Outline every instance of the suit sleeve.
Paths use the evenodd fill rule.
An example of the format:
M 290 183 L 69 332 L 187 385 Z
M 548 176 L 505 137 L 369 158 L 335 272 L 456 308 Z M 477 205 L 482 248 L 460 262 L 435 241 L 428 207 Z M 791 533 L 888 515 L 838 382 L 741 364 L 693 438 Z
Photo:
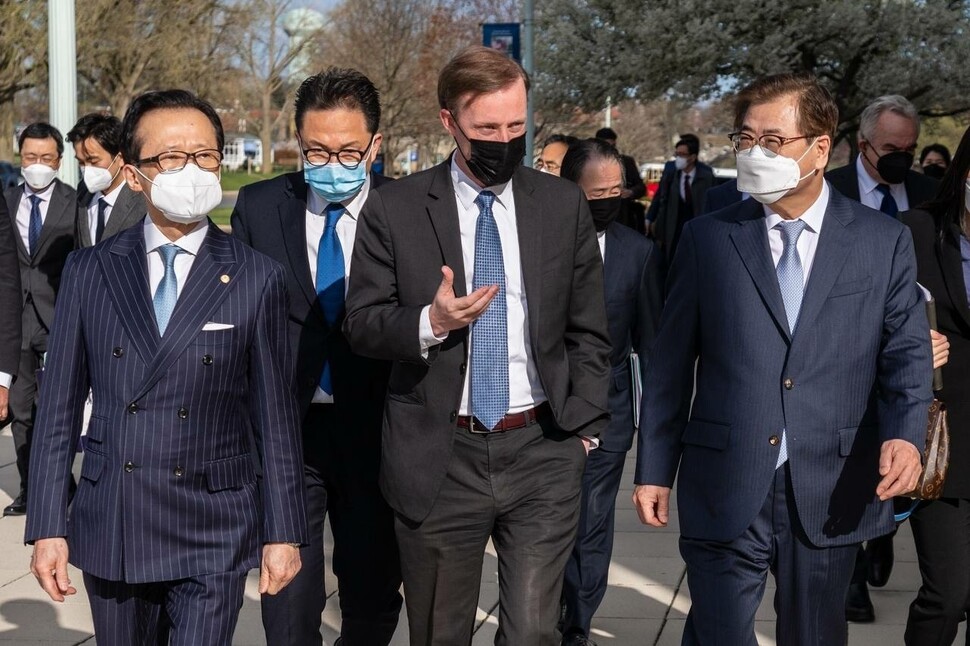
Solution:
M 883 341 L 878 361 L 879 424 L 881 440 L 903 439 L 912 443 L 922 452 L 925 443 L 928 407 L 932 400 L 932 353 L 929 328 L 924 301 L 916 283 L 916 261 L 911 231 L 907 227 L 902 230 L 896 243 L 887 298 L 883 331 Z
M 655 222 L 661 210 L 661 204 L 665 202 L 667 194 L 669 190 L 670 176 L 669 168 L 665 166 L 658 184 L 657 190 L 651 202 L 646 215 L 646 219 L 651 222 Z
M 289 348 L 287 332 L 287 306 L 284 268 L 275 266 L 264 287 L 258 312 L 250 361 L 250 372 L 255 386 L 254 423 L 260 448 L 263 477 L 262 491 L 264 542 L 289 542 L 305 544 L 309 541 L 300 421 L 296 399 L 295 374 L 293 356 Z
M 0 371 L 15 377 L 19 367 L 21 336 L 22 303 L 20 273 L 16 235 L 7 207 L 6 200 L 0 195 Z
M 247 192 L 244 188 L 239 191 L 235 205 L 230 216 L 231 234 L 236 238 L 247 245 L 252 246 L 251 234 L 248 229 L 245 215 L 246 211 L 245 206 Z
M 400 304 L 397 289 L 397 269 L 395 265 L 395 251 L 381 192 L 374 192 L 369 197 L 363 208 L 359 219 L 346 304 L 346 315 L 343 326 L 343 331 L 355 353 L 376 359 L 426 363 L 433 362 L 438 352 L 438 345 L 427 349 L 427 357 L 423 357 L 419 336 L 420 315 L 424 306 L 406 306 Z
M 634 322 L 632 339 L 634 351 L 639 355 L 641 374 L 645 379 L 648 374 L 647 370 L 649 354 L 658 330 L 663 306 L 663 271 L 660 260 L 660 254 L 656 246 L 651 244 L 650 249 L 641 270 L 640 283 L 637 298 L 636 318 Z
M 698 354 L 699 306 L 696 243 L 690 221 L 684 228 L 682 240 L 675 253 L 669 276 L 667 299 L 649 361 L 652 378 L 645 384 L 642 401 L 635 483 L 672 487 L 681 455 L 681 435 L 689 414 L 694 375 L 695 362 Z
M 28 543 L 41 538 L 64 537 L 68 535 L 67 518 L 71 470 L 80 436 L 84 403 L 90 387 L 81 313 L 82 285 L 89 278 L 82 269 L 94 267 L 91 263 L 80 265 L 77 252 L 67 258 L 64 274 L 63 289 L 56 305 L 40 392 L 31 449 L 28 489 L 30 493 L 25 538 Z

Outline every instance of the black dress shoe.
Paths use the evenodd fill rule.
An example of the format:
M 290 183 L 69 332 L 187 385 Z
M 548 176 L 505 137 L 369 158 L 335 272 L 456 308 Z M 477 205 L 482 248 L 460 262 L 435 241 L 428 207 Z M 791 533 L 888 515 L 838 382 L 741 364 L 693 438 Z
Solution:
M 854 582 L 850 584 L 846 598 L 845 610 L 846 620 L 855 623 L 872 623 L 875 619 L 874 608 L 870 598 L 866 583 L 864 582 Z
M 577 633 L 576 632 L 565 635 L 561 643 L 561 646 L 597 646 L 595 642 L 582 633 Z
M 889 580 L 894 564 L 894 555 L 893 542 L 894 534 L 889 534 L 884 536 L 868 541 L 866 548 L 868 559 L 868 583 L 875 587 L 884 587 Z
M 3 509 L 3 516 L 21 516 L 26 514 L 26 495 L 20 494 L 7 506 Z

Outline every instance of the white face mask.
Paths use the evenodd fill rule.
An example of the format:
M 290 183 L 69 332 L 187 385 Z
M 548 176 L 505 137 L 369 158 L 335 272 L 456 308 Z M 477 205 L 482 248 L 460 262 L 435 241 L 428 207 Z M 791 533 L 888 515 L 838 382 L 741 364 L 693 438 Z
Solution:
M 688 163 L 687 157 L 675 156 L 674 161 L 675 166 L 677 170 L 682 171 L 687 167 Z
M 52 183 L 56 175 L 57 171 L 45 164 L 35 163 L 21 169 L 21 173 L 29 187 L 37 191 L 44 189 Z
M 137 171 L 151 183 L 150 197 L 152 204 L 164 214 L 166 218 L 173 222 L 187 224 L 198 223 L 222 202 L 222 191 L 219 177 L 216 173 L 203 170 L 189 162 L 182 170 L 168 173 L 159 173 L 152 182 L 139 171 Z
M 113 175 L 109 170 L 115 162 L 116 157 L 107 168 L 103 168 L 93 165 L 85 165 L 82 170 L 82 175 L 86 188 L 93 194 L 104 190 L 109 187 L 120 171 L 120 165 Z
M 815 174 L 815 170 L 801 177 L 798 163 L 816 143 L 817 137 L 797 160 L 777 154 L 770 157 L 760 145 L 756 145 L 749 149 L 736 153 L 737 167 L 737 185 L 738 191 L 750 194 L 752 198 L 763 204 L 772 204 L 783 197 L 803 180 Z

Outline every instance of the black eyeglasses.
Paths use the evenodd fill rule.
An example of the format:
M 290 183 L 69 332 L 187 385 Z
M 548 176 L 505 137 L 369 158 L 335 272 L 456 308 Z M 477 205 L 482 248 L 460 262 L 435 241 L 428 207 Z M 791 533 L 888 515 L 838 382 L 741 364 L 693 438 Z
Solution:
M 340 165 L 349 170 L 355 170 L 365 158 L 373 144 L 373 137 L 366 150 L 343 149 L 337 152 L 333 152 L 320 148 L 303 149 L 302 152 L 307 163 L 312 166 L 321 166 L 329 164 L 332 159 L 335 157 Z
M 741 152 L 751 149 L 756 143 L 764 149 L 774 154 L 778 154 L 781 148 L 791 142 L 798 140 L 813 138 L 815 135 L 808 135 L 792 137 L 787 137 L 771 134 L 767 134 L 756 137 L 744 132 L 735 132 L 728 135 L 732 143 L 735 152 Z
M 181 171 L 191 158 L 200 169 L 212 172 L 219 169 L 223 156 L 221 152 L 215 149 L 205 149 L 194 153 L 173 150 L 164 152 L 152 157 L 137 160 L 136 165 L 140 166 L 152 163 L 156 165 L 162 173 L 168 173 Z

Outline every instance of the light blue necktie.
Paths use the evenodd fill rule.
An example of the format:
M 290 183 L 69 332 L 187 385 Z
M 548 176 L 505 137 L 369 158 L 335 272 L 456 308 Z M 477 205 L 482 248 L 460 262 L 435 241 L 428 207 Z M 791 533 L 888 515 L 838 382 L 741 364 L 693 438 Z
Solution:
M 31 204 L 28 227 L 28 236 L 29 252 L 31 256 L 36 253 L 42 228 L 42 219 L 39 205 L 41 200 L 39 196 L 31 194 L 28 198 Z
M 480 212 L 476 226 L 473 290 L 485 286 L 497 285 L 499 290 L 485 311 L 472 325 L 471 354 L 471 409 L 474 416 L 491 431 L 507 413 L 509 406 L 509 376 L 505 271 L 501 241 L 492 210 L 495 195 L 489 191 L 482 191 L 475 200 Z
M 157 288 L 153 301 L 158 328 L 160 336 L 164 335 L 177 301 L 178 291 L 177 278 L 174 266 L 176 256 L 184 251 L 174 244 L 168 243 L 157 248 L 164 265 L 164 272 L 163 277 Z
M 345 263 L 343 251 L 335 228 L 341 216 L 346 213 L 346 209 L 339 203 L 328 204 L 325 210 L 326 218 L 325 227 L 319 241 L 317 257 L 316 289 L 325 320 L 331 326 L 335 325 L 344 307 L 345 291 Z M 331 368 L 328 360 L 324 365 L 319 384 L 321 389 L 328 394 L 333 394 Z
M 804 292 L 804 275 L 800 257 L 797 248 L 797 241 L 806 226 L 805 222 L 800 219 L 779 222 L 775 227 L 781 230 L 784 242 L 784 249 L 776 269 L 780 289 L 785 307 L 790 333 L 794 336 Z M 786 435 L 783 428 L 779 455 L 776 468 L 784 464 L 788 459 L 788 455 Z

